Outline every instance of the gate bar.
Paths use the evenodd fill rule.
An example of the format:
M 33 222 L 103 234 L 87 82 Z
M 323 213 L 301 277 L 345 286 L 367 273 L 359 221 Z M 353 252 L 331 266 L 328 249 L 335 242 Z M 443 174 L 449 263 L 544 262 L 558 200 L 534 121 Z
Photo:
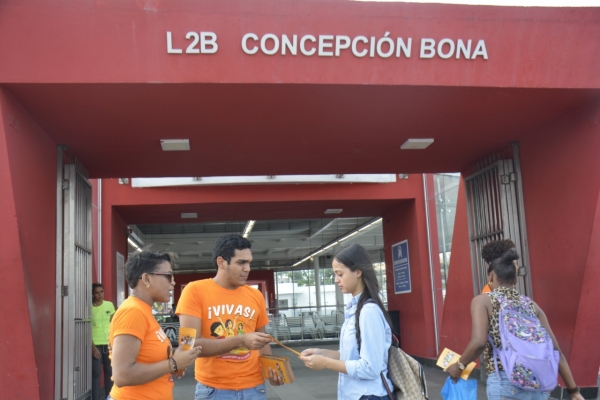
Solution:
M 523 265 L 527 270 L 527 274 L 524 278 L 528 296 L 533 300 L 533 295 L 531 273 L 531 269 L 529 257 L 528 240 L 525 216 L 523 191 L 521 165 L 520 162 L 519 142 L 510 142 L 513 152 L 514 168 L 518 178 L 516 183 L 517 185 L 517 204 L 519 215 L 519 224 L 521 236 L 521 254 Z
M 55 356 L 54 373 L 55 377 L 54 384 L 54 399 L 57 400 L 61 399 L 62 346 L 62 265 L 63 261 L 62 257 L 63 213 L 63 160 L 63 153 L 66 146 L 57 145 L 56 196 L 56 245 L 55 298 Z

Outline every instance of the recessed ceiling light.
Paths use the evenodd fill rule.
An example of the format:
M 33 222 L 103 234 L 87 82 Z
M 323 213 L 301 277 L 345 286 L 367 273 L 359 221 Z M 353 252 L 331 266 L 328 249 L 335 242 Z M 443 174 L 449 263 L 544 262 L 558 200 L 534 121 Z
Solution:
M 198 217 L 197 213 L 181 213 L 181 218 L 184 219 L 196 218 Z
M 163 151 L 189 151 L 190 149 L 189 139 L 160 139 L 161 145 Z
M 434 138 L 410 138 L 405 142 L 401 145 L 401 149 L 424 149 L 426 148 L 434 142 Z
M 344 210 L 340 208 L 336 208 L 338 209 L 329 209 L 325 210 L 324 214 L 338 214 L 342 212 Z

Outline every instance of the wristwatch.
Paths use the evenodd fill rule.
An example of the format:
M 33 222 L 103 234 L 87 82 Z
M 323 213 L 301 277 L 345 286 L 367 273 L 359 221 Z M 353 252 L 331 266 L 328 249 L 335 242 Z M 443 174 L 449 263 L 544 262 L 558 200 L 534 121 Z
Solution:
M 460 370 L 465 370 L 466 367 L 464 367 L 466 366 L 459 361 L 461 360 L 458 360 L 457 363 Z

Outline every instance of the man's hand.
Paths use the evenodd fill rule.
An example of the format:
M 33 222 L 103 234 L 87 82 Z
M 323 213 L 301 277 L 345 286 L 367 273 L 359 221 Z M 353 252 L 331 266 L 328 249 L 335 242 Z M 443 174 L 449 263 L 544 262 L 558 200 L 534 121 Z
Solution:
M 240 335 L 242 342 L 243 346 L 251 350 L 259 350 L 272 341 L 271 336 L 265 333 L 257 332 L 252 332 L 244 335 Z
M 98 349 L 95 345 L 92 345 L 92 353 L 94 358 L 97 359 L 101 359 L 101 357 L 100 353 Z
M 268 370 L 270 384 L 274 386 L 279 386 L 284 384 L 284 383 L 281 377 L 276 371 L 269 367 Z

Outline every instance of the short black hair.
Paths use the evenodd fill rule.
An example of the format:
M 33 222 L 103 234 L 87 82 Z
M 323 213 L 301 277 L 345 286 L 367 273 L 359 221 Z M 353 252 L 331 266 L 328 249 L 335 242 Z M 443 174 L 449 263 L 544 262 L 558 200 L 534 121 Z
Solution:
M 137 252 L 129 256 L 128 260 L 125 266 L 126 272 L 126 279 L 130 288 L 134 290 L 143 274 L 156 271 L 158 265 L 165 261 L 169 262 L 173 268 L 174 266 L 174 259 L 172 255 L 165 251 L 160 251 L 142 250 L 141 252 Z
M 100 287 L 104 288 L 103 284 L 98 282 L 92 284 L 92 294 L 93 294 L 95 289 L 99 287 Z
M 235 250 L 251 249 L 251 243 L 245 238 L 238 234 L 228 234 L 218 238 L 214 246 L 213 251 L 213 260 L 214 264 L 218 267 L 216 261 L 218 257 L 222 257 L 224 259 L 229 263 L 231 262 L 231 258 L 235 255 Z
M 515 249 L 509 249 L 498 258 L 493 261 L 490 266 L 495 273 L 500 283 L 511 284 L 515 282 L 516 278 L 516 269 L 514 265 L 513 261 L 518 260 L 520 257 Z

